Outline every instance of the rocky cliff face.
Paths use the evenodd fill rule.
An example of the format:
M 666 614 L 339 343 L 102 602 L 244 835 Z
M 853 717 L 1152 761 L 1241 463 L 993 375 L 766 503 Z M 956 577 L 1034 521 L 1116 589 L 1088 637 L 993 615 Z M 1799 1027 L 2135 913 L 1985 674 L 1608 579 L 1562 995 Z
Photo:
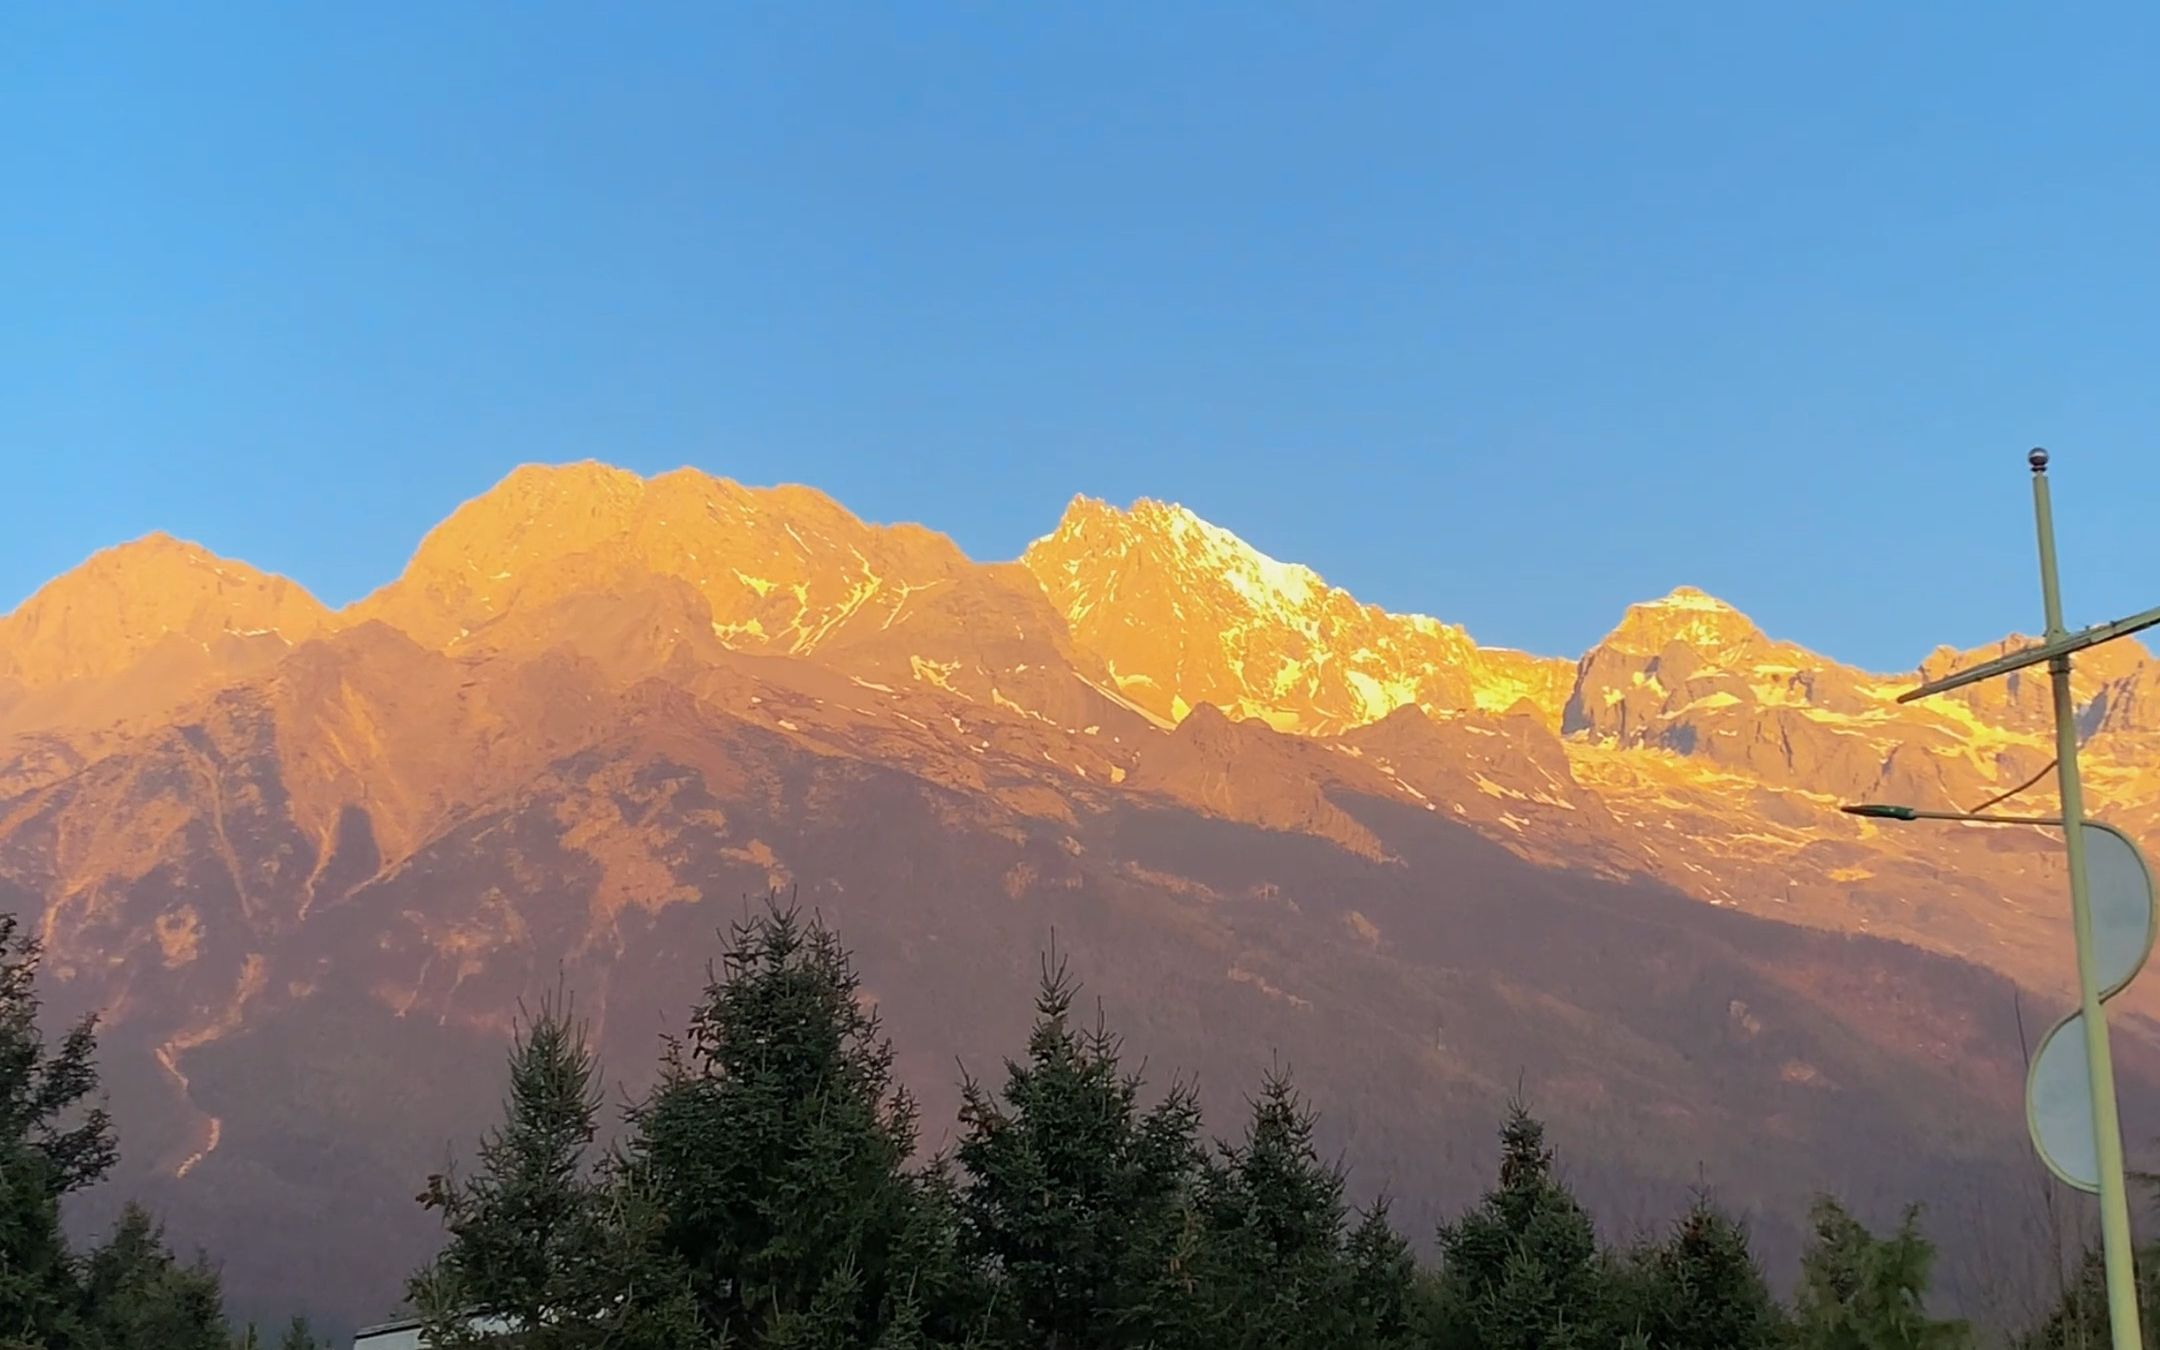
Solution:
M 1324 735 L 1378 720 L 1401 706 L 1502 711 L 1524 700 L 1551 717 L 1564 696 L 1568 665 L 1511 651 L 1483 651 L 1461 629 L 1423 616 L 1388 614 L 1328 585 L 1306 567 L 1277 562 L 1181 507 L 1144 500 L 1126 512 L 1083 498 L 1074 500 L 1056 531 L 1031 545 L 1022 561 L 1068 624 L 1076 645 L 1102 659 L 1122 693 L 1158 717 L 1175 722 L 1202 704 L 1288 732 Z
M 1877 826 L 1834 811 L 1858 797 L 1968 805 L 2044 767 L 2052 753 L 2044 702 L 2028 683 L 1908 708 L 1893 700 L 1910 682 L 1988 653 L 1938 653 L 1915 675 L 1867 674 L 1768 636 L 1730 606 L 1687 588 L 1635 607 L 1580 661 L 1486 648 L 1447 623 L 1379 611 L 1172 505 L 1076 502 L 1019 563 L 977 564 L 928 529 L 866 524 L 809 488 L 751 489 L 686 470 L 649 479 L 595 465 L 521 469 L 431 531 L 397 581 L 339 613 L 282 580 L 162 537 L 101 553 L 0 620 L 0 902 L 38 918 L 61 1007 L 104 1007 L 133 1183 L 227 1253 L 236 1287 L 285 1290 L 314 1279 L 355 1316 L 377 1311 L 430 1234 L 403 1197 L 492 1107 L 499 1042 L 518 999 L 567 970 L 622 1076 L 635 1081 L 745 894 L 799 887 L 854 943 L 933 1114 L 950 1103 L 951 1054 L 988 1064 L 1020 1036 L 1036 954 L 1052 930 L 1155 1061 L 1202 1071 L 1226 1111 L 1274 1049 L 1289 1052 L 1369 1190 L 1388 1180 L 1420 1224 L 1473 1190 L 1480 1140 L 1519 1075 L 1566 1135 L 1601 1122 L 1582 1164 L 1593 1195 L 1677 1198 L 1705 1165 L 1775 1230 L 1819 1187 L 1929 1197 L 1954 1214 L 1985 1213 L 2024 1163 L 2012 989 L 2055 1001 L 2070 983 L 2057 850 L 2039 831 Z M 2095 799 L 2134 830 L 2160 824 L 2160 667 L 2130 642 L 2080 663 L 2078 688 Z M 2144 1082 L 2152 999 L 2134 988 L 2122 1001 L 2133 1084 Z M 258 1241 L 285 1222 L 306 1240 Z

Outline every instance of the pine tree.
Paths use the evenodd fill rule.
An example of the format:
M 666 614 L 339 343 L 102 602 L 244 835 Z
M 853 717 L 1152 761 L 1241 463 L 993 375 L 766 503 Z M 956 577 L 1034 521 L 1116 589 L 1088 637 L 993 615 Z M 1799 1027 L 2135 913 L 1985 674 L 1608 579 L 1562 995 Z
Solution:
M 104 1350 L 229 1350 L 233 1338 L 223 1315 L 219 1277 L 203 1257 L 183 1266 L 165 1243 L 163 1228 L 142 1209 L 130 1203 L 106 1243 L 95 1250 L 85 1264 L 82 1287 L 89 1344 Z
M 1357 1329 L 1353 1342 L 1380 1350 L 1397 1350 L 1412 1344 L 1419 1330 L 1420 1272 L 1409 1243 L 1389 1225 L 1387 1201 L 1383 1198 L 1366 1211 L 1346 1242 L 1345 1259 L 1348 1268 L 1346 1302 Z
M 1202 1163 L 1196 1106 L 1189 1090 L 1177 1085 L 1150 1110 L 1139 1107 L 1140 1079 L 1120 1067 L 1118 1042 L 1100 1022 L 1089 1032 L 1074 1029 L 1071 1014 L 1075 988 L 1062 967 L 1047 964 L 1025 1060 L 1007 1062 L 1003 1091 L 994 1094 L 972 1079 L 963 1083 L 961 1203 L 970 1251 L 1001 1273 L 999 1335 L 1004 1343 L 1034 1350 L 1084 1350 L 1205 1343 L 1207 1328 L 1194 1322 L 1204 1311 L 1202 1232 L 1194 1195 Z
M 1747 1229 L 1714 1206 L 1707 1197 L 1699 1197 L 1663 1241 L 1634 1252 L 1627 1271 L 1632 1303 L 1626 1320 L 1654 1350 L 1763 1350 L 1781 1343 L 1786 1331 L 1783 1317 L 1749 1249 Z
M 685 1279 L 658 1246 L 658 1215 L 633 1188 L 594 1166 L 589 1157 L 596 1133 L 598 1067 L 580 1026 L 559 996 L 546 1001 L 513 1043 L 504 1123 L 482 1139 L 473 1177 L 431 1177 L 421 1202 L 442 1212 L 450 1240 L 436 1260 L 413 1279 L 410 1292 L 432 1346 L 512 1350 L 572 1350 L 599 1346 L 668 1350 L 700 1344 Z
M 1445 1307 L 1450 1325 L 1441 1332 L 1443 1341 L 1464 1337 L 1480 1350 L 1599 1350 L 1618 1341 L 1612 1282 L 1589 1216 L 1553 1172 L 1554 1156 L 1544 1141 L 1543 1126 L 1515 1103 L 1502 1133 L 1503 1154 L 1498 1184 L 1476 1208 L 1440 1232 Z
M 1823 1198 L 1813 1207 L 1813 1236 L 1802 1261 L 1802 1277 L 1795 1308 L 1795 1343 L 1804 1350 L 1959 1350 L 1974 1343 L 1965 1323 L 1930 1319 L 1924 1307 L 1934 1252 L 1919 1230 L 1918 1209 L 1908 1209 L 1897 1231 L 1888 1238 L 1877 1238 L 1833 1200 Z
M 2111 1341 L 2103 1252 L 2092 1248 L 2081 1258 L 2075 1277 L 2063 1290 L 2057 1305 L 2042 1323 L 2017 1339 L 2018 1350 L 2107 1350 Z M 2160 1246 L 2147 1246 L 2138 1252 L 2135 1262 L 2141 1319 L 2149 1340 L 2160 1325 Z
M 893 1053 L 872 1010 L 863 1007 L 851 961 L 830 930 L 769 899 L 765 914 L 736 928 L 684 1043 L 670 1048 L 658 1086 L 634 1114 L 627 1169 L 658 1200 L 666 1242 L 688 1267 L 703 1322 L 734 1344 L 755 1347 L 904 1347 L 958 1341 L 972 1313 L 972 1290 L 956 1257 L 957 1231 L 946 1180 L 908 1170 L 917 1130 L 914 1103 L 893 1077 Z
M 0 1141 L 0 1350 L 43 1350 L 80 1344 L 79 1296 L 74 1269 L 61 1230 L 58 1200 L 46 1156 L 21 1141 Z
M 1313 1121 L 1284 1074 L 1271 1071 L 1254 1106 L 1243 1143 L 1226 1147 L 1204 1170 L 1200 1194 L 1211 1257 L 1208 1266 L 1217 1315 L 1216 1335 L 1228 1346 L 1284 1348 L 1353 1343 L 1358 1327 L 1350 1300 L 1350 1268 L 1345 1251 L 1343 1181 L 1340 1171 L 1321 1162 L 1312 1144 Z
M 330 1350 L 329 1345 L 315 1336 L 307 1319 L 295 1316 L 289 1323 L 279 1343 L 279 1350 Z

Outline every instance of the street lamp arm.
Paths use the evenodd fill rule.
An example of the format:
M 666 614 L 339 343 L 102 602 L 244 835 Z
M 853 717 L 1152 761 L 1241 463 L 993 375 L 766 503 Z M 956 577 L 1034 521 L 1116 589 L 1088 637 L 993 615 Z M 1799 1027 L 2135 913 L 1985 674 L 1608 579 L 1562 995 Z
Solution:
M 2160 606 L 2143 612 L 2026 647 L 1899 695 L 1896 702 L 1907 703 L 2063 656 L 2160 624 Z
M 2061 816 L 2030 816 L 1954 811 L 1929 810 L 1894 804 L 1867 803 L 1841 806 L 1840 810 L 1846 814 L 1867 818 L 1904 821 L 1933 820 L 2061 827 L 2065 822 Z M 2098 822 L 2087 821 L 2087 824 L 2098 826 Z

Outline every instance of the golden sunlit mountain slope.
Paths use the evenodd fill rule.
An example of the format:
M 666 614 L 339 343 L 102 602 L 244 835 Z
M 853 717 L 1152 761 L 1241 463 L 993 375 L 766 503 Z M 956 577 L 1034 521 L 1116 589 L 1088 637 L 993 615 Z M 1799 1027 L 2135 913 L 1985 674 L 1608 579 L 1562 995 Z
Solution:
M 429 1230 L 405 1196 L 492 1105 L 492 1067 L 516 1000 L 568 971 L 618 1073 L 637 1081 L 744 893 L 799 885 L 856 946 L 934 1124 L 951 1104 L 951 1055 L 989 1063 L 1020 1035 L 1036 954 L 1053 929 L 1138 1043 L 1231 1103 L 1275 1048 L 1289 1052 L 1367 1188 L 1390 1179 L 1414 1223 L 1432 1221 L 1475 1186 L 1479 1140 L 1519 1077 L 1581 1153 L 1585 1186 L 1639 1210 L 1679 1198 L 1705 1165 L 1779 1240 L 1819 1186 L 2001 1216 L 2024 1154 L 2013 990 L 2052 1002 L 2069 981 L 2056 850 L 2039 831 L 1877 826 L 1834 811 L 1858 796 L 1967 804 L 2032 774 L 2050 754 L 2032 690 L 2011 686 L 1915 709 L 1893 701 L 1910 679 L 1856 671 L 1764 634 L 1734 609 L 1691 589 L 1637 606 L 1578 662 L 1482 647 L 1454 626 L 1377 610 L 1172 505 L 1076 502 L 1019 563 L 978 564 L 926 528 L 867 524 L 809 488 L 750 489 L 686 469 L 652 478 L 589 464 L 518 470 L 429 533 L 398 580 L 336 614 L 286 582 L 157 537 L 98 555 L 0 621 L 0 903 L 37 918 L 62 1009 L 102 1007 L 132 1173 L 189 1233 L 217 1237 L 236 1290 L 312 1287 L 354 1317 L 381 1311 Z M 2160 821 L 2160 666 L 2125 644 L 2080 670 L 2094 792 L 2113 819 Z M 2147 991 L 2122 999 L 2133 1097 L 2158 1081 Z M 318 1235 L 306 1244 L 250 1242 L 282 1222 Z
M 263 669 L 326 627 L 331 614 L 301 587 L 162 533 L 101 551 L 0 619 L 0 736 L 61 726 L 104 726 L 158 714 L 221 680 Z M 0 789 L 9 771 L 0 766 Z
M 1181 507 L 1143 500 L 1128 512 L 1076 497 L 1056 531 L 1031 545 L 1022 561 L 1064 615 L 1078 645 L 1100 656 L 1125 695 L 1162 718 L 1177 720 L 1202 703 L 1288 731 L 1325 734 L 1374 721 L 1403 706 L 1504 711 L 1523 700 L 1555 719 L 1572 680 L 1570 663 L 1479 647 L 1460 629 L 1423 616 L 1397 616 L 1360 603 L 1304 567 L 1277 562 Z
M 651 576 L 683 580 L 711 609 L 711 630 L 738 649 L 787 655 L 811 654 L 854 626 L 890 624 L 917 595 L 977 570 L 948 539 L 919 527 L 868 527 L 822 494 L 797 486 L 755 491 L 687 469 L 645 480 L 622 470 L 586 463 L 555 469 L 525 466 L 490 492 L 464 505 L 427 536 L 400 578 L 348 610 L 347 621 L 377 618 L 439 651 L 498 641 L 491 629 L 512 616 L 569 596 L 590 594 Z

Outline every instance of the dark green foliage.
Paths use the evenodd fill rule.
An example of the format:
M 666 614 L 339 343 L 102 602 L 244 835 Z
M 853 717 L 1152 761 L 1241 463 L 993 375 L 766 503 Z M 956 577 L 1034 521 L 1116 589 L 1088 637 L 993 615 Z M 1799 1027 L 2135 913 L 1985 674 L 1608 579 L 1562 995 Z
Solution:
M 2090 1249 L 2079 1263 L 2076 1275 L 2064 1289 L 2056 1307 L 2041 1324 L 2018 1339 L 2019 1350 L 2105 1350 L 2112 1344 L 2102 1252 Z M 2138 1252 L 2136 1263 L 2138 1300 L 2143 1328 L 2148 1344 L 2160 1330 L 2160 1247 L 2149 1246 Z
M 1312 1121 L 1283 1074 L 1267 1078 L 1241 1145 L 1225 1146 L 1205 1170 L 1200 1192 L 1209 1252 L 1207 1267 L 1216 1317 L 1209 1335 L 1222 1345 L 1240 1347 L 1293 1347 L 1352 1344 L 1361 1332 L 1350 1298 L 1350 1266 L 1345 1253 L 1343 1181 L 1338 1169 L 1322 1164 L 1312 1145 Z
M 59 1206 L 46 1155 L 17 1141 L 0 1141 L 0 1350 L 41 1350 L 45 1347 L 79 1344 L 78 1296 L 74 1270 L 60 1229 Z
M 165 1244 L 162 1228 L 144 1210 L 130 1204 L 107 1241 L 90 1255 L 83 1272 L 82 1287 L 88 1343 L 102 1350 L 228 1350 L 233 1338 L 224 1318 L 218 1276 L 202 1258 L 183 1266 Z
M 0 913 L 0 1350 L 34 1347 L 40 1350 L 90 1346 L 77 1267 L 61 1232 L 59 1198 L 103 1176 L 115 1159 L 109 1118 L 94 1102 L 97 1090 L 94 1026 L 87 1019 L 69 1031 L 55 1054 L 48 1050 L 37 1021 L 40 1003 L 34 983 L 41 953 L 36 939 L 22 932 L 17 916 Z
M 1961 1350 L 1973 1342 L 1965 1325 L 1928 1318 L 1923 1304 L 1932 1253 L 1911 1215 L 1893 1236 L 1877 1239 L 1829 1201 L 1818 1207 L 1795 1318 L 1771 1298 L 1742 1226 L 1702 1199 L 1662 1239 L 1616 1257 L 1558 1175 L 1540 1123 L 1516 1105 L 1504 1125 L 1499 1180 L 1476 1207 L 1439 1231 L 1440 1266 L 1423 1270 L 1379 1203 L 1352 1222 L 1342 1174 L 1316 1154 L 1312 1118 L 1284 1075 L 1268 1076 L 1240 1141 L 1203 1149 L 1193 1093 L 1177 1084 L 1151 1107 L 1102 1021 L 1075 1026 L 1073 982 L 1047 962 L 1032 1035 L 996 1091 L 966 1079 L 956 1156 L 915 1167 L 916 1115 L 845 952 L 824 926 L 774 905 L 736 930 L 684 1039 L 668 1046 L 657 1087 L 627 1114 L 632 1131 L 617 1155 L 593 1161 L 598 1072 L 581 1031 L 548 1003 L 514 1045 L 505 1123 L 485 1138 L 471 1179 L 432 1178 L 424 1201 L 443 1210 L 451 1241 L 411 1287 L 437 1345 L 508 1350 L 718 1350 L 1309 1350 Z M 0 1229 L 18 1260 L 0 1270 L 0 1350 L 121 1350 L 140 1341 L 98 1338 L 117 1310 L 161 1308 L 215 1319 L 215 1277 L 200 1268 L 136 1259 L 158 1297 L 71 1298 L 71 1271 L 53 1225 L 49 1154 L 25 1144 L 0 1157 Z M 2077 1350 L 2100 1306 L 2097 1267 L 2089 1268 L 2029 1350 Z M 135 1242 L 163 1251 L 138 1214 Z M 297 1323 L 286 1350 L 315 1344 Z M 475 1316 L 511 1329 L 489 1337 Z
M 1750 1251 L 1746 1228 L 1700 1197 L 1664 1240 L 1633 1252 L 1624 1274 L 1627 1329 L 1638 1333 L 1652 1350 L 1762 1350 L 1782 1344 L 1788 1328 Z
M 1348 1268 L 1345 1298 L 1364 1342 L 1377 1350 L 1411 1346 L 1419 1334 L 1423 1280 L 1409 1243 L 1389 1225 L 1387 1200 L 1382 1199 L 1369 1208 L 1347 1239 L 1345 1261 Z
M 49 1053 L 36 1021 L 40 1005 L 34 982 L 42 952 L 36 938 L 21 931 L 17 916 L 0 912 L 0 1140 L 22 1142 L 43 1156 L 45 1185 L 56 1195 L 75 1190 L 103 1177 L 118 1157 L 108 1114 L 96 1103 L 95 1020 L 87 1017 L 66 1032 L 57 1053 Z
M 1819 1200 L 1812 1214 L 1813 1236 L 1802 1263 L 1802 1278 L 1795 1305 L 1796 1344 L 1804 1350 L 1953 1350 L 1973 1344 L 1970 1330 L 1964 1323 L 1931 1319 L 1924 1310 L 1925 1295 L 1934 1254 L 1932 1246 L 1920 1233 L 1917 1210 L 1908 1210 L 1895 1234 L 1877 1239 L 1832 1199 Z
M 1448 1342 L 1489 1350 L 1600 1350 L 1619 1341 L 1612 1277 L 1588 1215 L 1553 1172 L 1553 1154 L 1544 1142 L 1542 1125 L 1517 1103 L 1502 1131 L 1503 1154 L 1498 1184 L 1469 1214 L 1441 1230 L 1443 1335 Z
M 594 1141 L 598 1070 L 582 1029 L 558 1001 L 547 1001 L 513 1046 L 505 1122 L 483 1139 L 473 1177 L 431 1177 L 422 1202 L 441 1211 L 451 1240 L 435 1262 L 413 1279 L 411 1295 L 435 1347 L 492 1346 L 507 1350 L 562 1350 L 601 1346 L 664 1350 L 700 1343 L 686 1280 L 658 1244 L 659 1216 L 636 1188 L 595 1168 L 587 1157 Z M 508 1325 L 514 1336 L 489 1338 L 486 1324 Z
M 1203 1159 L 1197 1136 L 1199 1113 L 1189 1090 L 1176 1086 L 1150 1110 L 1139 1106 L 1140 1079 L 1120 1068 L 1118 1042 L 1100 1023 L 1083 1031 L 1072 1025 L 1073 985 L 1062 968 L 1046 969 L 1025 1059 L 1007 1064 L 1003 1090 L 995 1095 L 971 1079 L 964 1086 L 961 1201 L 969 1250 L 1000 1275 L 997 1328 L 1004 1344 L 1052 1350 L 1206 1343 L 1203 1234 L 1194 1201 Z
M 1282 1073 L 1271 1073 L 1264 1083 L 1241 1144 L 1222 1147 L 1205 1169 L 1199 1194 L 1207 1253 L 1205 1294 L 1214 1312 L 1203 1330 L 1204 1343 L 1243 1350 L 1295 1350 L 1320 1345 L 1372 1350 L 1414 1343 L 1418 1271 L 1408 1244 L 1388 1226 L 1385 1203 L 1376 1204 L 1349 1233 L 1342 1172 L 1319 1158 L 1312 1141 L 1314 1119 Z
M 296 1316 L 288 1325 L 278 1344 L 280 1350 L 332 1350 L 327 1342 L 318 1339 L 314 1334 L 307 1319 Z
M 686 1265 L 704 1323 L 734 1344 L 767 1347 L 900 1347 L 955 1342 L 971 1319 L 974 1298 L 957 1258 L 957 1231 L 948 1179 L 909 1171 L 917 1124 L 912 1100 L 893 1080 L 893 1056 L 873 1012 L 862 1006 L 849 957 L 823 925 L 771 904 L 760 918 L 738 926 L 683 1045 L 671 1047 L 659 1085 L 634 1114 L 627 1170 L 658 1200 L 665 1243 Z

